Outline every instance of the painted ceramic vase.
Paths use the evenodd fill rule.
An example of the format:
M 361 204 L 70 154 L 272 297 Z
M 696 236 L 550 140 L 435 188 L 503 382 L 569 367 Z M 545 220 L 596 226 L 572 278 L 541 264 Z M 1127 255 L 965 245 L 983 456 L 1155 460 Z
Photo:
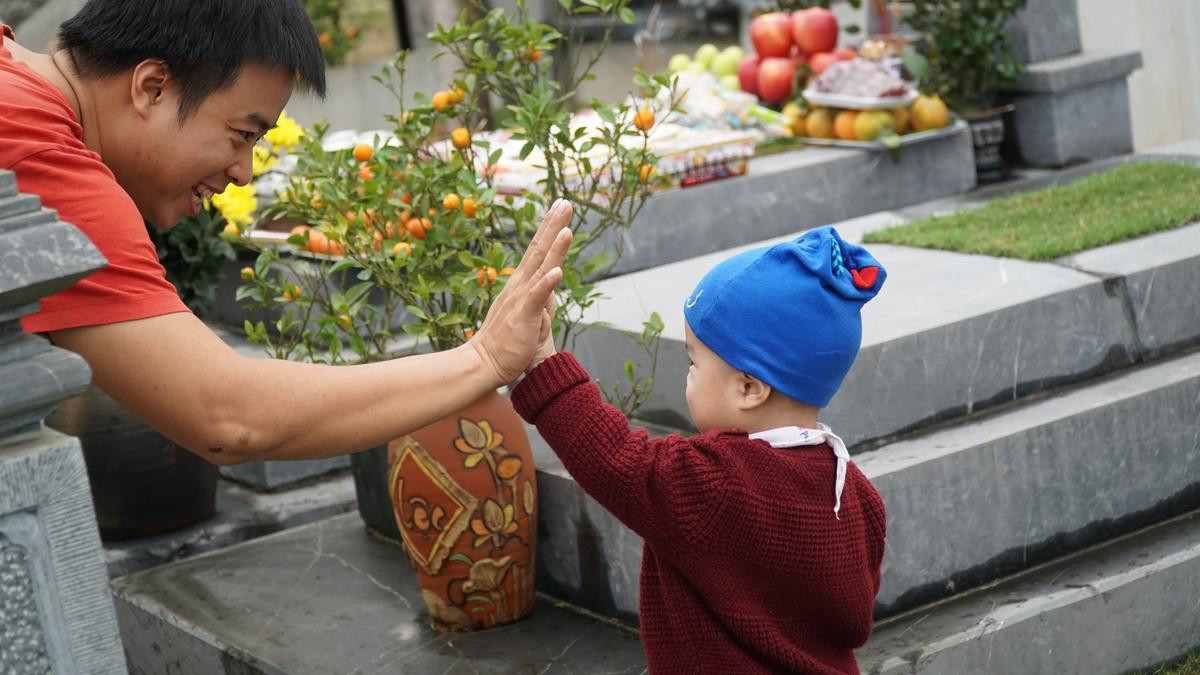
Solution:
M 466 631 L 491 628 L 519 620 L 532 612 L 534 601 L 535 549 L 537 533 L 537 494 L 535 473 L 529 442 L 522 423 L 507 398 L 493 392 L 459 412 L 388 445 L 389 491 L 405 551 L 414 567 L 434 627 L 441 631 Z

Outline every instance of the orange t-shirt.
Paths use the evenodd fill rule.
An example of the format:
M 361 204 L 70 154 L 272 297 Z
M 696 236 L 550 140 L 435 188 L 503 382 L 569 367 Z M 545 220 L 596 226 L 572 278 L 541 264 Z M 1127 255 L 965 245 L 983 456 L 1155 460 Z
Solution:
M 83 145 L 83 131 L 63 94 L 26 65 L 15 60 L 1 38 L 15 39 L 9 26 L 0 25 L 0 168 L 15 172 L 19 191 L 39 196 L 44 206 L 57 211 L 60 219 L 81 229 L 108 261 L 106 267 L 58 293 L 41 299 L 40 311 L 22 318 L 22 328 L 28 332 L 46 332 L 76 327 L 121 322 L 189 310 L 167 280 L 138 209 L 100 157 Z

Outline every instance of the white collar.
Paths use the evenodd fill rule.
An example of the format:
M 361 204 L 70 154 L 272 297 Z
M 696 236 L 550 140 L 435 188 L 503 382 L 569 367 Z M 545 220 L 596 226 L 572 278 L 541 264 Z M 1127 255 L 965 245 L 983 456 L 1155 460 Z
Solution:
M 774 448 L 790 448 L 828 444 L 833 451 L 837 460 L 835 484 L 835 502 L 834 513 L 837 518 L 840 508 L 840 499 L 844 487 L 847 465 L 850 458 L 847 448 L 841 438 L 831 432 L 828 426 L 818 423 L 816 429 L 789 426 L 770 429 L 749 434 L 750 440 L 762 440 L 767 442 Z

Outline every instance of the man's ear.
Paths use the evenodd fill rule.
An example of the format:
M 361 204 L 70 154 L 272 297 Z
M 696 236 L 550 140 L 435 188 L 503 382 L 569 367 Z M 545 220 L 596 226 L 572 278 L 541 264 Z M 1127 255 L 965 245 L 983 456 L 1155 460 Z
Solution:
M 171 81 L 170 71 L 162 60 L 148 59 L 134 67 L 131 79 L 130 88 L 131 101 L 134 110 L 141 118 L 147 118 L 155 106 L 163 104 L 167 99 L 167 89 Z
M 764 405 L 772 393 L 772 387 L 763 381 L 744 372 L 738 372 L 736 381 L 738 389 L 738 404 L 740 410 L 750 410 Z

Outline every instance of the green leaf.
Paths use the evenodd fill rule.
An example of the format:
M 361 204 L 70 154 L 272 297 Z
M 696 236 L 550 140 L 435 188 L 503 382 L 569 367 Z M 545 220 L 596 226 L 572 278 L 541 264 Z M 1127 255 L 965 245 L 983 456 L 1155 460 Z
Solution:
M 413 316 L 422 320 L 428 321 L 429 317 L 423 309 L 415 305 L 406 305 L 405 310 Z
M 633 25 L 636 21 L 636 16 L 632 9 L 628 7 L 622 7 L 619 11 L 619 17 L 623 23 Z

